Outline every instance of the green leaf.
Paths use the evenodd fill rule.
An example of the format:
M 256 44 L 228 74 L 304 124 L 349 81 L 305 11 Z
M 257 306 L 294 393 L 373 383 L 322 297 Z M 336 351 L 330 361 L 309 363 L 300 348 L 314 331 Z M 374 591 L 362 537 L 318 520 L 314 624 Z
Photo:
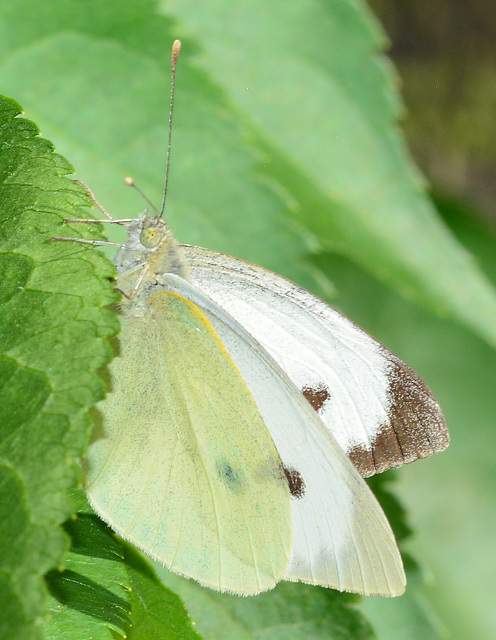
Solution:
M 62 150 L 111 211 L 129 214 L 143 207 L 138 198 L 119 187 L 122 176 L 131 174 L 154 201 L 160 201 L 166 135 L 169 45 L 173 37 L 184 37 L 184 47 L 179 69 L 173 161 L 167 217 L 180 240 L 205 245 L 261 263 L 323 293 L 330 286 L 321 273 L 311 273 L 304 261 L 308 247 L 339 250 L 380 278 L 439 313 L 455 318 L 492 343 L 496 342 L 496 301 L 493 289 L 482 272 L 439 219 L 406 152 L 395 123 L 399 109 L 395 74 L 379 52 L 385 40 L 381 30 L 361 5 L 345 0 L 331 3 L 254 1 L 242 7 L 225 1 L 161 3 L 162 15 L 156 15 L 154 2 L 118 2 L 62 0 L 52 0 L 41 7 L 33 0 L 1 0 L 4 39 L 0 73 L 3 88 L 18 96 Z
M 72 540 L 71 551 L 63 571 L 53 571 L 46 577 L 52 596 L 49 619 L 43 627 L 47 638 L 73 640 L 90 637 L 96 640 L 109 638 L 109 630 L 114 637 L 125 637 L 131 640 L 201 640 L 195 630 L 181 600 L 161 583 L 151 568 L 131 546 L 118 539 L 108 527 L 95 515 L 87 512 L 89 508 L 84 499 L 75 494 L 76 501 L 85 511 L 78 513 L 77 518 L 67 521 L 65 527 Z
M 404 596 L 396 599 L 389 604 L 378 598 L 368 598 L 363 601 L 360 608 L 370 621 L 380 640 L 440 640 L 451 637 L 444 624 L 440 622 L 429 603 L 413 579 L 413 574 L 409 571 L 409 584 L 408 589 Z
M 149 565 L 129 545 L 125 545 L 125 557 L 130 580 L 131 594 L 132 625 L 129 635 L 129 640 L 202 640 L 197 632 L 192 628 L 189 616 L 180 598 L 174 593 L 163 585 Z
M 0 610 L 0 634 L 6 638 L 41 638 L 39 623 L 44 615 L 47 596 L 43 575 L 61 563 L 68 541 L 59 525 L 71 514 L 67 492 L 78 480 L 77 457 L 83 452 L 91 424 L 85 410 L 103 396 L 103 386 L 94 371 L 110 360 L 110 349 L 106 337 L 117 331 L 117 321 L 102 307 L 116 298 L 109 279 L 114 269 L 97 251 L 50 242 L 60 230 L 63 215 L 81 216 L 81 204 L 87 204 L 87 198 L 81 188 L 64 175 L 72 171 L 65 160 L 54 153 L 51 144 L 39 137 L 33 123 L 17 117 L 21 109 L 12 100 L 0 98 L 0 264 L 3 285 L 0 300 L 0 516 L 2 606 Z
M 423 569 L 422 582 L 407 569 L 408 582 L 406 594 L 397 600 L 379 601 L 363 598 L 361 606 L 381 639 L 396 638 L 394 631 L 402 622 L 402 632 L 408 637 L 449 637 L 438 617 L 449 627 L 452 640 L 483 640 L 494 635 L 495 622 L 492 587 L 494 570 L 491 562 L 496 524 L 496 476 L 494 462 L 494 416 L 496 412 L 496 353 L 468 331 L 445 319 L 435 318 L 396 295 L 345 259 L 320 255 L 318 267 L 335 275 L 340 293 L 339 308 L 391 348 L 419 372 L 430 385 L 444 410 L 451 434 L 451 445 L 446 452 L 434 458 L 409 465 L 396 473 L 402 479 L 394 489 L 409 510 L 409 521 L 414 527 L 416 534 L 401 547 L 418 558 Z M 445 195 L 435 198 L 444 218 L 458 238 L 474 253 L 487 272 L 496 280 L 496 239 L 491 227 L 483 223 L 479 212 L 470 210 L 459 201 L 448 202 Z
M 240 113 L 250 122 L 260 145 L 268 153 L 269 172 L 299 205 L 294 218 L 317 237 L 321 247 L 341 251 L 372 273 L 438 312 L 458 319 L 494 345 L 496 333 L 496 300 L 493 286 L 441 222 L 408 155 L 395 123 L 400 108 L 391 66 L 378 56 L 386 37 L 362 6 L 343 0 L 334 3 L 266 2 L 258 0 L 242 6 L 215 0 L 199 11 L 191 0 L 177 4 L 163 3 L 202 45 L 194 63 L 219 84 Z M 218 33 L 220 23 L 226 36 Z
M 452 436 L 452 443 L 446 455 L 440 456 L 435 465 L 425 464 L 406 468 L 402 480 L 402 498 L 411 508 L 417 534 L 409 545 L 409 550 L 417 555 L 429 569 L 428 582 L 421 591 L 448 626 L 453 640 L 484 640 L 493 636 L 496 628 L 496 617 L 493 605 L 494 562 L 493 557 L 496 522 L 496 470 L 494 462 L 496 399 L 496 352 L 465 330 L 417 312 L 399 302 L 397 319 L 403 323 L 411 337 L 411 342 L 397 336 L 395 341 L 414 365 L 433 381 L 437 395 L 444 406 Z M 496 283 L 496 237 L 492 222 L 485 223 L 483 214 L 458 198 L 450 202 L 443 191 L 443 198 L 435 197 L 445 221 L 464 245 L 471 250 Z M 414 349 L 422 337 L 422 348 Z
M 398 598 L 387 600 L 383 598 L 362 598 L 360 605 L 360 611 L 366 616 L 380 640 L 416 640 L 420 638 L 424 640 L 440 640 L 447 637 L 448 633 L 444 625 L 440 622 L 422 591 L 426 579 L 420 566 L 412 556 L 404 551 L 405 546 L 408 547 L 408 540 L 412 534 L 412 530 L 407 521 L 406 511 L 397 498 L 390 490 L 390 482 L 399 472 L 392 470 L 391 471 L 369 478 L 368 482 L 383 506 L 396 538 L 403 550 L 403 557 L 407 579 L 407 588 L 405 594 Z
M 122 637 L 126 632 L 129 638 L 196 638 L 183 606 L 177 597 L 161 585 L 146 564 L 126 546 L 116 542 L 107 527 L 93 516 L 80 514 L 77 520 L 68 520 L 64 528 L 73 541 L 72 551 L 62 564 L 61 555 L 66 545 L 61 546 L 57 558 L 44 567 L 51 605 L 43 629 L 44 637 L 74 639 L 81 637 L 106 638 L 109 631 Z M 40 259 L 40 268 L 31 276 L 24 261 L 16 279 L 16 271 L 6 262 L 7 285 L 4 307 L 8 312 L 11 302 L 18 303 L 4 316 L 10 318 L 3 336 L 6 353 L 15 353 L 9 341 L 24 343 L 26 327 L 36 331 L 37 342 L 23 349 L 32 367 L 40 356 L 53 379 L 70 390 L 70 395 L 61 393 L 52 401 L 57 409 L 70 411 L 75 400 L 78 417 L 90 398 L 83 385 L 81 400 L 71 379 L 83 367 L 99 366 L 108 359 L 109 353 L 104 348 L 102 357 L 94 362 L 90 358 L 90 348 L 84 340 L 78 324 L 65 340 L 62 328 L 77 317 L 73 310 L 72 299 L 80 289 L 92 301 L 101 289 L 92 287 L 87 266 L 107 265 L 91 248 L 76 244 L 51 242 L 53 235 L 61 233 L 62 214 L 73 216 L 84 215 L 69 201 L 60 201 L 61 193 L 74 193 L 85 201 L 78 186 L 66 179 L 59 185 L 50 172 L 40 171 L 43 186 L 51 183 L 58 215 L 39 233 L 43 220 L 35 219 L 38 234 L 27 232 L 28 226 L 12 225 L 13 236 L 18 239 L 24 232 L 29 243 L 35 240 L 32 251 Z M 369 627 L 357 612 L 350 610 L 346 596 L 298 585 L 280 587 L 277 598 L 269 594 L 256 606 L 257 599 L 239 599 L 218 595 L 219 603 L 209 614 L 209 625 L 223 620 L 227 601 L 237 602 L 237 624 L 246 625 L 249 618 L 260 618 L 259 605 L 272 620 L 268 628 L 284 637 L 303 627 L 314 638 L 325 637 L 331 628 L 337 638 L 369 638 L 371 634 Z M 20 402 L 7 384 L 14 374 L 13 365 L 3 369 L 4 412 L 11 403 L 17 409 L 9 419 L 13 428 L 47 405 L 49 395 L 40 379 L 37 385 L 30 379 L 28 401 Z M 52 314 L 48 314 L 49 305 L 45 296 L 41 303 L 30 297 L 30 304 L 20 305 L 19 280 L 24 294 L 31 282 L 55 295 Z M 117 327 L 101 309 L 90 324 L 90 336 L 112 334 Z M 66 443 L 71 455 L 80 454 L 87 437 L 88 423 L 85 418 Z M 64 486 L 52 488 L 65 508 L 53 525 L 59 524 L 71 511 L 64 494 L 76 480 L 76 468 L 68 466 L 71 471 Z M 112 302 L 116 296 L 107 279 L 114 271 L 109 266 L 104 273 L 102 302 Z M 11 487 L 6 487 L 4 504 L 7 512 L 13 514 L 20 500 Z M 18 169 L 10 172 L 6 183 L 26 185 L 27 177 Z M 58 348 L 61 341 L 69 350 L 80 343 L 84 354 L 73 363 L 74 350 L 63 356 Z M 82 381 L 97 383 L 93 401 L 101 398 L 101 385 L 97 378 L 86 375 Z M 46 445 L 59 456 L 60 430 Z M 26 128 L 26 121 L 11 118 L 18 112 L 9 113 L 10 123 Z M 56 345 L 50 338 L 49 319 L 55 321 Z M 81 318 L 90 317 L 91 306 L 80 305 Z M 19 244 L 17 250 L 29 256 L 30 244 Z M 35 146 L 40 142 L 34 127 L 28 127 Z M 294 612 L 290 623 L 285 619 L 284 608 Z M 264 635 L 263 626 L 251 629 L 253 634 Z M 54 471 L 53 457 L 44 452 Z M 50 146 L 46 144 L 49 159 L 54 154 Z M 99 235 L 92 226 L 84 232 Z M 15 325 L 21 333 L 19 338 L 11 328 Z M 23 192 L 16 197 L 19 204 L 23 202 Z M 34 619 L 32 633 L 39 631 Z M 201 593 L 206 591 L 194 584 L 195 589 Z M 62 456 L 62 464 L 68 465 L 68 459 Z M 6 138 L 7 149 L 14 145 Z M 44 603 L 47 596 L 41 584 Z M 104 329 L 98 329 L 97 322 L 103 323 Z M 53 498 L 46 507 L 53 508 Z M 41 467 L 32 469 L 40 474 Z M 12 530 L 19 531 L 17 522 Z M 208 597 L 218 597 L 208 591 Z M 41 196 L 36 192 L 38 204 Z M 279 611 L 279 621 L 274 617 Z
M 375 636 L 369 624 L 361 614 L 349 604 L 360 600 L 357 596 L 343 594 L 313 586 L 283 582 L 278 584 L 274 590 L 251 598 L 245 598 L 218 593 L 201 587 L 192 581 L 176 576 L 157 564 L 155 569 L 164 583 L 180 595 L 198 626 L 198 630 L 206 637 L 218 640 L 296 640 L 302 638 L 309 640 L 375 640 Z
M 394 123 L 398 107 L 394 76 L 379 52 L 384 37 L 360 4 L 343 0 L 335 2 L 209 3 L 163 3 L 160 16 L 153 1 L 47 0 L 0 0 L 0 76 L 2 88 L 21 99 L 30 116 L 36 119 L 112 213 L 128 217 L 144 207 L 137 195 L 122 187 L 122 178 L 129 173 L 154 201 L 160 201 L 167 132 L 170 41 L 180 36 L 184 43 L 178 74 L 172 172 L 166 217 L 179 240 L 226 251 L 272 268 L 325 295 L 336 276 L 325 260 L 308 260 L 310 251 L 339 250 L 387 282 L 494 342 L 495 294 L 480 271 L 435 214 L 410 163 Z M 18 435 L 2 442 L 15 453 L 4 469 L 0 537 L 8 543 L 1 573 L 6 606 L 0 615 L 4 637 L 36 637 L 47 593 L 40 576 L 61 567 L 67 540 L 56 526 L 71 513 L 64 495 L 79 475 L 71 460 L 82 453 L 89 428 L 84 409 L 101 396 L 101 384 L 92 372 L 110 357 L 102 338 L 116 331 L 114 321 L 100 309 L 114 297 L 106 279 L 114 272 L 98 253 L 82 246 L 37 244 L 55 234 L 99 236 L 98 229 L 60 231 L 60 218 L 75 214 L 87 200 L 80 188 L 67 181 L 60 186 L 59 175 L 71 169 L 36 133 L 34 126 L 18 119 L 17 139 L 11 142 L 9 124 L 1 157 L 3 228 L 7 236 L 0 258 L 4 285 L 0 294 L 0 339 L 8 353 L 0 368 L 0 411 L 13 410 L 0 424 Z M 112 593 L 104 619 L 93 616 L 92 632 L 107 633 L 103 619 L 119 634 L 126 625 L 117 596 L 133 604 L 134 593 L 122 595 L 132 582 L 130 569 L 112 584 L 101 583 L 97 566 L 86 574 L 81 547 L 103 562 L 117 562 L 102 555 L 107 547 L 90 535 L 78 548 L 79 566 L 72 554 L 64 567 Z M 282 585 L 274 592 L 261 597 L 265 607 L 281 611 L 297 611 L 287 631 L 300 638 L 298 622 L 314 633 L 323 591 L 301 585 Z M 352 632 L 357 615 L 345 596 L 324 592 L 330 614 L 321 630 L 324 634 L 338 620 Z M 204 599 L 206 619 L 216 621 L 216 634 L 232 610 L 224 607 L 229 598 L 195 587 Z M 58 597 L 81 597 L 63 611 L 80 618 L 82 629 L 90 629 L 82 609 L 89 600 L 74 591 L 75 581 L 61 581 Z M 264 634 L 261 628 L 252 629 L 259 599 L 242 599 L 235 606 L 242 631 Z M 349 294 L 375 308 L 365 286 L 354 279 Z M 309 601 L 309 617 L 296 605 Z M 18 113 L 10 102 L 1 115 Z M 32 417 L 44 416 L 31 434 Z M 21 163 L 22 173 L 14 174 L 15 162 Z M 274 626 L 285 619 L 274 614 Z M 404 330 L 398 321 L 392 333 Z M 21 224 L 16 214 L 26 211 Z
M 85 637 L 108 639 L 108 627 L 124 638 L 130 625 L 130 603 L 129 582 L 124 560 L 122 547 L 109 530 L 95 515 L 83 513 L 65 523 L 65 528 L 72 540 L 71 551 L 62 570 L 55 570 L 47 574 L 46 579 L 52 599 L 50 605 L 50 615 L 44 626 L 46 636 L 53 639 L 64 638 L 76 640 Z

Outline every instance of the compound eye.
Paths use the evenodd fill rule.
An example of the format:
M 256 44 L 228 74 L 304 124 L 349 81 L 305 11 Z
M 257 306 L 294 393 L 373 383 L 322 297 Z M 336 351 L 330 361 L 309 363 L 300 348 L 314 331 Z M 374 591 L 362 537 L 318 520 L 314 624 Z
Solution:
M 140 242 L 144 247 L 149 248 L 153 248 L 158 245 L 163 235 L 157 228 L 153 227 L 148 227 L 150 228 L 143 229 L 140 234 Z

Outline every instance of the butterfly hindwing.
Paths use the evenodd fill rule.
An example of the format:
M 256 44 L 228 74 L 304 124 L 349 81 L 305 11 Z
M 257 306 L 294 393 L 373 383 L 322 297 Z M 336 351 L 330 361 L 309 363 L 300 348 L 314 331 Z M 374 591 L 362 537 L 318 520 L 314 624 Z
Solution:
M 175 571 L 216 589 L 243 594 L 257 593 L 272 587 L 282 578 L 289 561 L 292 531 L 289 489 L 280 458 L 249 391 L 213 328 L 198 307 L 177 294 L 161 289 L 147 298 L 144 315 L 121 316 L 120 352 L 111 365 L 112 391 L 101 405 L 102 422 L 90 445 L 86 462 L 87 492 L 94 508 L 117 532 Z

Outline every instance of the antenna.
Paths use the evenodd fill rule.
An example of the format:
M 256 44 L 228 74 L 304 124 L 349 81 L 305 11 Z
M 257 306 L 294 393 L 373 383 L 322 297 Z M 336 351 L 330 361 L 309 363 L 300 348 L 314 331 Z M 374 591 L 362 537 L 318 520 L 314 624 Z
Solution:
M 176 65 L 181 46 L 181 41 L 176 39 L 173 43 L 171 53 L 171 82 L 170 107 L 168 133 L 168 141 L 166 161 L 165 181 L 164 188 L 163 198 L 159 216 L 162 217 L 164 212 L 167 193 L 170 167 L 171 140 L 172 138 L 172 126 L 174 103 L 175 81 Z
M 135 183 L 132 177 L 126 177 L 124 180 L 125 184 L 135 189 L 140 195 L 149 205 L 155 212 L 159 218 L 161 215 L 158 211 L 156 207 L 153 203 Z

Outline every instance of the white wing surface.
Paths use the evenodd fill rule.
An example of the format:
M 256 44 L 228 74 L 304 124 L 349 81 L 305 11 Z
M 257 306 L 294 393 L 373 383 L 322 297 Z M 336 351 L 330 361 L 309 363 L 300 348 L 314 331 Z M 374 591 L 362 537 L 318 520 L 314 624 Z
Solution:
M 247 331 L 193 285 L 174 275 L 165 275 L 161 279 L 166 286 L 198 305 L 212 324 L 240 372 L 251 392 L 281 457 L 290 486 L 293 529 L 291 560 L 284 576 L 286 580 L 300 581 L 364 594 L 397 595 L 403 592 L 405 581 L 401 558 L 391 529 L 381 508 L 372 493 L 310 405 L 279 366 Z
M 242 325 L 270 354 L 288 375 L 318 413 L 323 422 L 362 475 L 367 476 L 441 451 L 448 446 L 449 436 L 440 407 L 425 383 L 412 369 L 351 321 L 311 293 L 278 275 L 238 259 L 205 249 L 182 245 L 190 266 L 191 281 Z

